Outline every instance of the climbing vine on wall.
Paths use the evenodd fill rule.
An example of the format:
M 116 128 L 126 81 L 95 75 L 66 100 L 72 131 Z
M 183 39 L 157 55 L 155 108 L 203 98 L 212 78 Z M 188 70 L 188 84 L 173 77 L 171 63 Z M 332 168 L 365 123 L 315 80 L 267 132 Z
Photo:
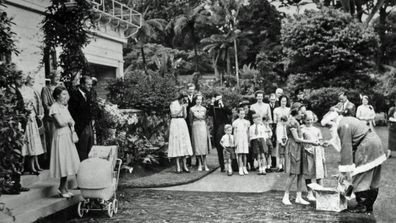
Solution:
M 42 29 L 44 33 L 44 44 L 47 49 L 53 49 L 56 47 L 60 47 L 62 51 L 60 52 L 59 59 L 59 66 L 63 68 L 62 76 L 65 81 L 71 81 L 78 70 L 82 72 L 80 73 L 89 75 L 89 68 L 88 63 L 81 49 L 88 44 L 90 40 L 89 30 L 95 26 L 94 15 L 91 2 L 87 0 L 75 0 L 76 4 L 71 6 L 66 5 L 64 0 L 51 0 L 52 4 L 47 8 L 45 17 L 42 22 L 43 24 Z

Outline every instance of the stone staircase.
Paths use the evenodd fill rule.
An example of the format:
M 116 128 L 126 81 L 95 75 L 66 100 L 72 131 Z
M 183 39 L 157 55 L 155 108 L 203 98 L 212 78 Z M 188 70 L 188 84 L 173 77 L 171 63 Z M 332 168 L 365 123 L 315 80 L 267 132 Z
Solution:
M 74 195 L 71 199 L 61 198 L 57 195 L 57 189 L 59 186 L 59 179 L 54 179 L 49 177 L 49 170 L 40 171 L 40 176 L 26 175 L 22 176 L 21 183 L 24 187 L 30 188 L 30 191 L 22 193 L 18 195 L 4 195 L 0 196 L 0 209 L 3 202 L 4 206 L 3 211 L 0 210 L 0 223 L 24 223 L 33 222 L 39 219 L 50 215 L 67 208 L 78 203 L 81 198 L 79 190 L 70 190 Z M 68 184 L 69 188 L 76 188 L 77 186 L 75 176 L 70 176 L 68 179 Z

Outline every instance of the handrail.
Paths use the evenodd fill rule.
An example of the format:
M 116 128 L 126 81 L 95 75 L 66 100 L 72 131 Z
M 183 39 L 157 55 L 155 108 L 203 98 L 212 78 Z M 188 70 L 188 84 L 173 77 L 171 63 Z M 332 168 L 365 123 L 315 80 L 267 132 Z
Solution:
M 130 7 L 126 5 L 115 0 L 91 0 L 94 10 L 99 12 L 113 19 L 117 20 L 117 27 L 121 23 L 123 23 L 127 25 L 126 31 L 127 30 L 133 28 L 135 29 L 135 32 L 141 27 L 142 23 L 142 14 Z M 132 35 L 128 35 L 128 37 Z

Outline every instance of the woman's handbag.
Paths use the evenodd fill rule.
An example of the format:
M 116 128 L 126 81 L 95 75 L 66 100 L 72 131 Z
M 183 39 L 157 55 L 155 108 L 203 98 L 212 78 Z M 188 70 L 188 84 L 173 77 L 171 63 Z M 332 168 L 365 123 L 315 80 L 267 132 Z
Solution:
M 71 139 L 73 143 L 77 143 L 79 140 L 79 139 L 74 129 L 71 129 Z

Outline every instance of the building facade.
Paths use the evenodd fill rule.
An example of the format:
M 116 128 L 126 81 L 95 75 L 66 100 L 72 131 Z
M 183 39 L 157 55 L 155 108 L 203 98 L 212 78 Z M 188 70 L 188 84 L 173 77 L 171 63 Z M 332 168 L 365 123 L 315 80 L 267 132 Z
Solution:
M 98 81 L 97 91 L 99 96 L 104 97 L 106 93 L 105 90 L 107 81 L 111 79 L 123 77 L 123 68 L 124 64 L 123 57 L 123 46 L 127 41 L 128 36 L 139 27 L 140 18 L 141 14 L 113 0 L 104 1 L 100 0 L 92 0 L 93 9 L 97 12 L 98 17 L 96 30 L 91 30 L 91 41 L 83 50 L 84 53 Z M 49 72 L 53 67 L 42 63 L 44 54 L 43 50 L 45 47 L 43 41 L 43 33 L 41 28 L 45 13 L 46 8 L 51 4 L 51 0 L 6 0 L 6 10 L 9 16 L 12 17 L 15 24 L 12 28 L 15 35 L 15 42 L 20 55 L 11 55 L 11 61 L 16 64 L 18 69 L 23 71 L 26 74 L 31 73 L 35 77 L 36 83 L 35 89 L 40 90 L 45 84 Z M 56 52 L 53 59 L 56 60 Z M 73 0 L 65 0 L 73 2 Z

